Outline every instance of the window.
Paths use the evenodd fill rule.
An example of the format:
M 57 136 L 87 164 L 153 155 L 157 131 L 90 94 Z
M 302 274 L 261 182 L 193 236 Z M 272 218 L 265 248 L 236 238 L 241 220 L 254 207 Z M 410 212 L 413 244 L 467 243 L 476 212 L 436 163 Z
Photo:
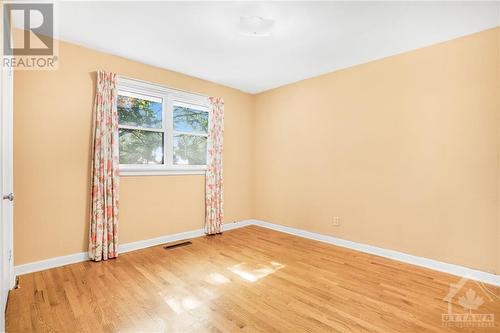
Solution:
M 206 169 L 208 126 L 209 118 L 207 101 L 206 97 L 191 93 L 187 93 L 140 81 L 124 78 L 119 78 L 117 105 L 119 121 L 119 154 L 121 175 L 150 175 L 173 174 L 203 174 Z
M 207 136 L 208 134 L 208 112 L 197 109 L 189 105 L 181 103 L 174 103 L 173 110 L 173 161 L 175 165 L 206 165 Z

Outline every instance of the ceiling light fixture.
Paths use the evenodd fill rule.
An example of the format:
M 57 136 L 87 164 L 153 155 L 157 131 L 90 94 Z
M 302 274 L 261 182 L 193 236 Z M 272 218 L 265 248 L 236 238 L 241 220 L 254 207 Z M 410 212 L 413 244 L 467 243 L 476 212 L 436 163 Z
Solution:
M 250 16 L 246 17 L 240 17 L 240 27 L 242 35 L 262 37 L 268 36 L 271 34 L 271 30 L 273 26 L 275 21 L 271 19 L 264 18 L 259 16 Z

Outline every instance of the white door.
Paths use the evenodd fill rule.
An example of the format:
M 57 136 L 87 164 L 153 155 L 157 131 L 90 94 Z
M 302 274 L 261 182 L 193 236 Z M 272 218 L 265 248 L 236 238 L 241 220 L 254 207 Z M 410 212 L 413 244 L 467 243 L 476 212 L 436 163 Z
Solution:
M 0 281 L 1 287 L 0 294 L 1 298 L 0 311 L 0 332 L 4 331 L 5 309 L 9 290 L 14 286 L 13 261 L 13 71 L 10 69 L 2 69 L 0 83 L 0 97 L 1 102 L 0 121 L 0 205 Z

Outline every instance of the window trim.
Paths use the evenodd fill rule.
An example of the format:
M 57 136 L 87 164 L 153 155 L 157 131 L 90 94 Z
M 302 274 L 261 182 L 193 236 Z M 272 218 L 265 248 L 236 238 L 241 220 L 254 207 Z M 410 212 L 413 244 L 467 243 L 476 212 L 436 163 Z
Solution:
M 147 128 L 143 129 L 156 132 L 163 132 L 164 136 L 164 165 L 144 164 L 120 164 L 120 176 L 147 176 L 170 175 L 204 175 L 206 172 L 206 165 L 173 165 L 173 134 L 182 132 L 173 130 L 173 121 L 168 121 L 168 119 L 173 119 L 173 106 L 176 102 L 200 107 L 200 111 L 209 112 L 209 106 L 208 97 L 200 94 L 174 89 L 144 81 L 129 78 L 119 75 L 117 85 L 117 93 L 121 90 L 163 99 L 162 107 L 163 119 L 162 128 L 157 129 Z M 119 125 L 120 128 L 142 129 L 143 128 L 125 125 Z M 185 133 L 191 135 L 199 135 L 195 133 Z M 208 138 L 208 134 L 200 134 Z

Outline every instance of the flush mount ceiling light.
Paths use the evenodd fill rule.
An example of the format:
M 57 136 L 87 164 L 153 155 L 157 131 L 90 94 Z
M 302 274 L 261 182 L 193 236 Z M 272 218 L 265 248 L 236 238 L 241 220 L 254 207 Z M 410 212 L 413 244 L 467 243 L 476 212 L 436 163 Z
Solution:
M 271 33 L 271 29 L 273 26 L 275 21 L 271 19 L 264 18 L 259 16 L 249 16 L 247 17 L 240 17 L 240 24 L 241 34 L 251 36 L 255 36 L 260 37 L 269 36 Z

